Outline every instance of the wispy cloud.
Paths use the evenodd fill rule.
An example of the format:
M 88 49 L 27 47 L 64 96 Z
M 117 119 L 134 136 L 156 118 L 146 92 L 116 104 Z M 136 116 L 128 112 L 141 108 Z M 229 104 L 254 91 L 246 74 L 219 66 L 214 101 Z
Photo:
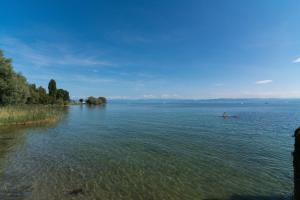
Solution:
M 0 44 L 4 51 L 12 55 L 16 58 L 26 61 L 26 63 L 30 63 L 37 66 L 65 65 L 80 66 L 112 66 L 116 65 L 116 64 L 106 60 L 99 59 L 97 55 L 87 55 L 81 52 L 75 52 L 63 46 L 63 44 L 59 45 L 40 43 L 25 43 L 25 42 L 13 37 L 0 37 Z
M 113 66 L 114 64 L 110 62 L 96 59 L 95 58 L 87 57 L 83 57 L 79 58 L 74 56 L 75 55 L 64 55 L 61 60 L 57 61 L 56 63 L 62 65 L 71 65 L 88 66 L 98 65 L 101 66 Z M 55 64 L 55 62 L 53 63 Z
M 71 76 L 70 81 L 81 82 L 92 84 L 93 83 L 108 83 L 115 82 L 116 80 L 108 78 L 97 77 L 93 77 L 80 75 L 76 75 L 72 77 Z
M 300 57 L 296 58 L 293 62 L 294 63 L 300 63 Z
M 255 84 L 269 84 L 273 82 L 272 80 L 258 80 L 260 81 L 256 81 Z
M 102 83 L 107 83 L 116 82 L 117 80 L 109 78 L 100 77 L 84 75 L 79 75 L 75 74 L 66 76 L 64 76 L 57 74 L 49 74 L 45 75 L 28 75 L 28 77 L 30 80 L 49 81 L 49 80 L 51 77 L 55 77 L 55 81 L 56 80 L 60 82 L 64 82 L 85 83 L 89 84 Z
M 225 85 L 222 83 L 217 83 L 213 85 L 216 87 L 220 87 Z

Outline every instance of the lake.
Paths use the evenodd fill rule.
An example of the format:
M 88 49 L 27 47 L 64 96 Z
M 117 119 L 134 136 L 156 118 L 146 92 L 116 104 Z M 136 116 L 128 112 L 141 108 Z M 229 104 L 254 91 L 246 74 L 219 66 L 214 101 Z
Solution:
M 35 200 L 80 199 L 110 199 L 114 200 L 125 199 L 181 199 L 222 199 L 226 200 L 241 199 L 289 199 L 293 193 L 293 171 L 291 154 L 294 142 L 292 135 L 294 131 L 300 124 L 300 102 L 283 100 L 266 103 L 262 101 L 237 102 L 183 101 L 166 102 L 136 101 L 114 101 L 103 107 L 70 106 L 63 119 L 55 124 L 37 127 L 5 128 L 0 129 L 0 200 L 31 199 Z M 224 111 L 238 118 L 226 118 L 220 117 Z

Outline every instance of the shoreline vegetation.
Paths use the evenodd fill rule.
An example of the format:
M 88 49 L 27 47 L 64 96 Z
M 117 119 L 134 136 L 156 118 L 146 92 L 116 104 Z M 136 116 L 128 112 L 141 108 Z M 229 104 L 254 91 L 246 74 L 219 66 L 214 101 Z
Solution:
M 53 123 L 59 120 L 64 116 L 65 110 L 63 106 L 41 105 L 23 105 L 21 106 L 10 106 L 0 107 L 0 126 L 24 125 L 31 125 L 46 124 Z
M 56 85 L 56 81 L 53 79 L 50 80 L 48 86 L 48 91 L 41 86 L 38 87 L 34 84 L 28 83 L 25 77 L 20 73 L 15 72 L 12 65 L 12 60 L 5 57 L 0 48 L 0 126 L 11 125 L 27 125 L 51 123 L 57 121 L 62 118 L 64 111 L 63 106 L 73 105 L 68 91 L 64 89 L 58 89 Z M 106 97 L 100 97 L 98 98 L 90 97 L 85 100 L 81 99 L 79 104 L 83 104 L 84 100 L 87 105 L 101 105 L 106 104 Z

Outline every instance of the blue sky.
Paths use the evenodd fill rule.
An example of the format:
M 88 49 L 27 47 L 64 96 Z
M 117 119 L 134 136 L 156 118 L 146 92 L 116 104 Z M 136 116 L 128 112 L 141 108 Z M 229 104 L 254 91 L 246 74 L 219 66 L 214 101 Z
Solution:
M 281 98 L 300 97 L 300 1 L 258 0 L 199 1 L 156 0 L 148 1 L 137 0 L 103 1 L 26 1 L 2 0 L 0 16 L 0 47 L 7 57 L 13 58 L 15 69 L 25 75 L 29 81 L 46 87 L 50 78 L 56 79 L 59 87 L 68 89 L 73 97 L 104 96 L 111 98 L 166 98 L 187 99 L 277 97 Z

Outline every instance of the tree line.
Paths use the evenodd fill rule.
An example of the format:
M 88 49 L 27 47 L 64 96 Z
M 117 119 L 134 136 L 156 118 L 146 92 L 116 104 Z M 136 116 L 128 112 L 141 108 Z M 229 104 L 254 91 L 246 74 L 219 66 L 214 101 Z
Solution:
M 56 85 L 56 81 L 52 79 L 49 82 L 48 87 L 48 91 L 41 86 L 38 87 L 34 84 L 29 84 L 24 76 L 20 73 L 15 72 L 12 65 L 12 60 L 5 57 L 2 51 L 0 49 L 0 105 L 11 105 L 34 104 L 58 104 L 62 105 L 63 104 L 67 104 L 70 100 L 69 91 L 62 89 L 57 89 Z

